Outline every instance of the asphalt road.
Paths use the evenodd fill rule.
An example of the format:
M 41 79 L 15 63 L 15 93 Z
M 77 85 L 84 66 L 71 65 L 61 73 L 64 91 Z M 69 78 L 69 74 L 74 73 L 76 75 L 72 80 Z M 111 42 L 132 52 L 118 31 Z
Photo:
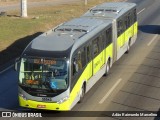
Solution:
M 159 13 L 160 9 L 160 0 L 127 0 L 138 4 L 138 10 L 139 30 L 138 37 L 136 42 L 131 48 L 129 54 L 124 55 L 113 65 L 111 69 L 110 74 L 106 79 L 106 77 L 102 77 L 85 96 L 83 103 L 77 104 L 73 109 L 73 111 L 102 111 L 102 113 L 105 111 L 159 111 L 160 107 L 160 46 L 160 17 Z M 15 110 L 22 110 L 18 105 L 17 94 L 17 74 L 12 68 L 0 74 L 0 110 L 6 109 Z M 131 118 L 125 117 L 82 117 L 84 118 L 67 117 L 66 120 L 73 120 L 78 119 L 111 120 L 119 119 L 126 120 L 130 119 L 135 120 L 156 120 L 160 119 L 160 118 L 150 117 L 129 117 Z M 63 120 L 65 119 L 57 117 L 54 120 L 58 119 Z M 54 111 L 52 115 L 59 114 L 61 113 L 54 113 Z M 50 117 L 49 119 L 54 119 Z M 13 117 L 9 119 L 14 119 Z

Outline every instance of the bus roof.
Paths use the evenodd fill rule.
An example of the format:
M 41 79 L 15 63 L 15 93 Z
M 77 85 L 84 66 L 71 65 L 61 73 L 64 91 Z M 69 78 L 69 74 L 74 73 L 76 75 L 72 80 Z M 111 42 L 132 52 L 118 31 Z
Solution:
M 34 52 L 35 53 L 36 57 L 38 53 L 39 55 L 37 56 L 44 56 L 45 56 L 47 52 L 53 52 L 69 54 L 71 51 L 72 46 L 75 49 L 86 42 L 87 42 L 88 38 L 89 40 L 88 35 L 90 37 L 94 36 L 95 33 L 94 32 L 104 29 L 107 25 L 111 24 L 111 22 L 104 22 L 103 20 L 91 18 L 87 18 L 81 17 L 83 18 L 76 18 L 62 24 L 57 27 L 56 28 L 44 33 L 33 40 L 30 44 L 26 50 L 26 53 L 24 50 L 24 53 L 29 55 L 32 53 L 32 57 Z M 66 57 L 69 55 L 60 54 L 55 57 Z M 44 52 L 45 52 L 44 55 L 41 54 Z M 40 52 L 37 52 L 38 50 Z M 87 38 L 85 38 L 86 36 Z M 31 50 L 32 52 L 30 52 Z M 35 52 L 33 51 L 37 51 Z M 66 52 L 67 51 L 69 52 Z
M 104 3 L 96 6 L 92 8 L 83 15 L 83 16 L 91 17 L 95 16 L 93 17 L 101 17 L 111 19 L 116 19 L 122 15 L 129 10 L 135 7 L 136 5 L 135 3 L 123 2 L 106 2 L 108 3 Z

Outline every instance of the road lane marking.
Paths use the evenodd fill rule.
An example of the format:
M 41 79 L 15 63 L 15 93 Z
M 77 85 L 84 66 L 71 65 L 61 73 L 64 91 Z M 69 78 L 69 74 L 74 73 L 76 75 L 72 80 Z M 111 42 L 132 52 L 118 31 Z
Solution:
M 112 87 L 105 95 L 99 102 L 99 104 L 102 104 L 113 91 L 121 81 L 122 79 L 121 78 L 119 79 L 118 80 Z
M 8 67 L 1 71 L 0 70 L 0 74 L 1 74 L 8 70 L 14 66 L 14 64 L 12 64 L 12 65 Z
M 158 36 L 158 35 L 157 33 L 147 45 L 148 46 L 149 46 L 155 41 Z
M 1 74 L 13 67 L 14 67 L 15 64 L 13 64 L 9 66 L 8 67 L 1 71 L 0 70 L 0 74 Z M 20 63 L 20 61 L 17 62 Z M 20 59 L 19 57 L 18 59 Z
M 138 14 L 139 14 L 145 10 L 145 8 L 144 8 L 137 13 Z

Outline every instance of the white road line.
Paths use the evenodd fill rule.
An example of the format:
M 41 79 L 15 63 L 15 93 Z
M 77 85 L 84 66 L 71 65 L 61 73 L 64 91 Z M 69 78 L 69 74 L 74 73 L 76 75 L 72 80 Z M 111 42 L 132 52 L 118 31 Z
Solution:
M 139 14 L 145 10 L 145 8 L 144 8 L 137 13 L 138 14 Z
M 148 46 L 150 46 L 154 41 L 154 39 L 155 41 L 158 36 L 158 35 L 157 33 L 147 45 Z
M 8 67 L 1 71 L 0 70 L 0 74 L 1 74 L 13 67 L 15 64 L 13 64 L 9 66 Z M 16 58 L 19 59 L 21 57 Z M 19 60 L 18 63 L 20 62 Z
M 112 87 L 105 95 L 99 102 L 99 104 L 102 104 L 113 91 L 121 81 L 122 79 L 121 78 L 119 79 L 118 80 L 114 85 L 113 87 L 112 85 Z
M 13 67 L 14 65 L 15 64 L 12 65 L 8 67 L 2 71 L 0 71 L 0 75 L 1 74 L 6 71 Z

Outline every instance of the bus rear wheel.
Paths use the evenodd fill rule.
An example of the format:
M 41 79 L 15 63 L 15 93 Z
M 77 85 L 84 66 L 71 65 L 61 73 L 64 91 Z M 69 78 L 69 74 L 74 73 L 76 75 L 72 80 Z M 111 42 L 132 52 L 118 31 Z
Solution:
M 127 46 L 127 49 L 126 53 L 129 53 L 130 48 L 131 44 L 131 40 L 130 39 Z
M 80 91 L 80 99 L 78 103 L 81 103 L 83 100 L 85 92 L 85 88 L 84 85 L 83 85 Z
M 109 74 L 110 66 L 109 60 L 106 65 L 106 70 L 104 76 L 107 76 Z

